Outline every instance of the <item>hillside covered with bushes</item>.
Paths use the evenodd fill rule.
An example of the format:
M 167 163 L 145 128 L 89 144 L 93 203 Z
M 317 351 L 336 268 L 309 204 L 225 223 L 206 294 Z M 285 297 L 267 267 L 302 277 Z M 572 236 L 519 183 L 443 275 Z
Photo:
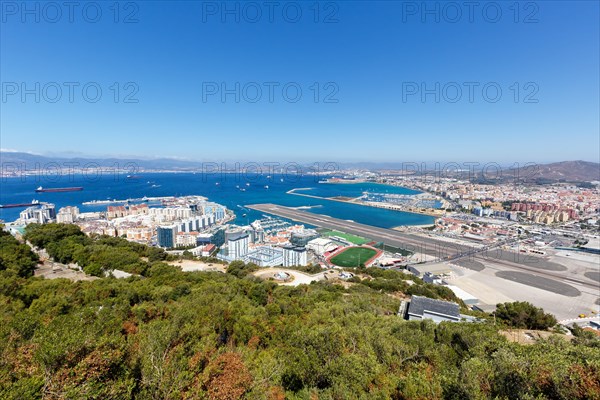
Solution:
M 291 287 L 260 280 L 242 271 L 253 269 L 238 265 L 228 273 L 206 272 L 184 273 L 164 262 L 161 250 L 127 245 L 120 239 L 82 236 L 71 228 L 58 225 L 47 228 L 53 235 L 36 226 L 25 235 L 33 245 L 45 247 L 54 257 L 69 262 L 74 261 L 106 271 L 116 262 L 119 268 L 139 269 L 141 275 L 123 279 L 106 278 L 90 281 L 46 280 L 30 276 L 33 254 L 9 234 L 0 236 L 0 399 L 440 399 L 600 399 L 600 342 L 583 331 L 571 342 L 558 335 L 529 346 L 508 342 L 498 331 L 507 327 L 484 318 L 482 323 L 455 323 L 409 322 L 397 317 L 398 293 L 406 287 L 404 274 L 395 271 L 373 272 L 375 276 L 347 287 L 323 282 Z M 442 298 L 447 294 L 416 281 L 410 290 Z M 515 311 L 525 307 L 504 307 L 508 324 Z

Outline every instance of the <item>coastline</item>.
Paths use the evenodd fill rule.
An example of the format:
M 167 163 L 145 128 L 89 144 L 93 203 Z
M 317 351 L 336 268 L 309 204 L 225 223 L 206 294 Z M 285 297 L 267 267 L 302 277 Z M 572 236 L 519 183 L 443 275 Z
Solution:
M 406 230 L 407 227 L 416 228 L 427 228 L 431 227 L 435 225 L 435 223 L 430 223 L 432 224 L 428 224 L 408 225 L 402 225 L 391 228 L 393 230 L 399 231 L 403 231 Z
M 322 200 L 334 201 L 343 203 L 347 203 L 359 205 L 367 207 L 386 209 L 392 211 L 415 214 L 418 215 L 426 215 L 435 218 L 442 216 L 441 214 L 427 212 L 423 212 L 412 210 L 405 210 L 388 206 L 382 203 L 381 205 L 376 205 L 371 202 L 367 202 L 359 201 L 360 197 L 354 198 L 349 199 L 351 200 L 345 200 L 338 197 L 324 197 L 295 192 L 296 190 L 300 190 L 300 188 L 296 189 L 291 189 L 285 193 L 288 194 L 300 196 Z M 434 223 L 425 225 L 426 226 L 430 226 Z M 417 226 L 415 225 L 403 225 L 406 226 Z

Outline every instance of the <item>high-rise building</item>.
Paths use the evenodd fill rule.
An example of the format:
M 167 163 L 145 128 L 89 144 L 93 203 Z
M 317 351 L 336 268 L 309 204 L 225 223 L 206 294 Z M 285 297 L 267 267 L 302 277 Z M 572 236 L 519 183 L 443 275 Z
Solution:
M 173 225 L 169 226 L 161 226 L 157 227 L 157 241 L 159 246 L 165 248 L 171 248 L 175 247 L 176 241 L 176 237 L 178 230 L 177 225 Z
M 248 252 L 249 237 L 247 233 L 239 236 L 231 238 L 227 241 L 228 255 L 231 259 L 237 260 L 238 259 L 242 259 Z
M 211 232 L 210 242 L 216 246 L 219 247 L 223 246 L 225 242 L 225 232 L 226 228 L 221 226 L 215 229 Z
M 307 251 L 305 247 L 295 246 L 285 246 L 283 249 L 283 266 L 289 267 L 292 266 L 303 266 L 307 265 L 308 261 Z

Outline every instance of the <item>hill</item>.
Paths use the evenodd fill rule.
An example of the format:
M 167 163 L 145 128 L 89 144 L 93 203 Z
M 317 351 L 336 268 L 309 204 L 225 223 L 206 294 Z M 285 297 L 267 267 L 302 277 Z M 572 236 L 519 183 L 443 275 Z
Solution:
M 583 161 L 565 161 L 548 164 L 544 164 L 538 165 L 538 170 L 536 175 L 540 178 L 555 181 L 563 181 L 570 182 L 585 181 L 589 182 L 594 181 L 600 181 L 600 164 L 598 163 Z
M 600 342 L 574 330 L 575 339 L 570 342 L 552 337 L 527 346 L 508 342 L 500 331 L 507 328 L 489 318 L 479 323 L 434 323 L 430 321 L 406 321 L 395 315 L 404 293 L 446 298 L 452 294 L 401 272 L 365 269 L 369 277 L 345 287 L 327 282 L 291 287 L 257 279 L 245 273 L 256 266 L 238 265 L 235 271 L 185 273 L 147 253 L 151 250 L 125 243 L 124 239 L 100 237 L 87 240 L 76 229 L 58 225 L 28 229 L 26 236 L 58 257 L 82 259 L 90 266 L 109 269 L 125 262 L 142 266 L 141 275 L 125 279 L 103 278 L 92 281 L 73 282 L 63 279 L 42 279 L 29 276 L 32 254 L 25 249 L 0 256 L 0 399 L 200 399 L 223 400 L 254 399 L 274 400 L 293 399 L 417 399 L 440 400 L 463 399 L 600 399 Z M 14 238 L 4 235 L 3 239 L 11 249 L 21 248 Z
M 200 170 L 203 166 L 203 161 L 184 160 L 168 158 L 159 158 L 149 159 L 112 157 L 108 158 L 66 157 L 56 157 L 39 155 L 23 152 L 0 151 L 0 161 L 3 165 L 12 164 L 19 166 L 23 165 L 30 170 L 35 169 L 37 165 L 43 166 L 52 163 L 57 163 L 61 165 L 78 165 L 82 167 L 88 165 L 93 164 L 103 167 L 113 167 L 117 165 L 125 167 L 129 164 L 135 164 L 139 169 L 152 170 L 179 170 L 184 171 Z M 536 164 L 532 167 L 523 168 L 518 175 L 528 180 L 543 180 L 555 182 L 562 181 L 568 182 L 593 181 L 600 181 L 600 163 L 585 161 L 564 161 L 546 164 Z M 361 168 L 373 170 L 396 171 L 409 167 L 401 162 L 367 162 L 345 163 L 341 162 L 336 164 L 341 168 L 346 169 Z M 515 177 L 515 171 L 509 168 L 504 176 Z M 451 176 L 451 172 L 445 170 L 445 175 Z M 308 167 L 312 163 L 299 163 Z M 436 172 L 427 170 L 426 174 Z M 414 163 L 410 163 L 412 168 Z
M 165 158 L 151 159 L 123 158 L 96 158 L 74 157 L 51 157 L 22 152 L 8 152 L 4 151 L 0 153 L 0 161 L 3 165 L 10 164 L 17 166 L 25 166 L 26 169 L 31 170 L 39 168 L 35 165 L 43 167 L 55 162 L 60 165 L 72 165 L 82 167 L 93 165 L 103 167 L 115 167 L 116 165 L 122 168 L 127 168 L 128 165 L 136 165 L 139 169 L 158 170 L 189 170 L 200 169 L 203 163 L 199 161 L 189 161 Z

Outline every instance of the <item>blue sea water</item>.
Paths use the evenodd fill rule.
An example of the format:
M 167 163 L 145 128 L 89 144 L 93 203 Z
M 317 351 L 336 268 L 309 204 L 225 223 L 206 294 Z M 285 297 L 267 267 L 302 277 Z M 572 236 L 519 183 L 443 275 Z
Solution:
M 404 188 L 371 183 L 340 184 L 318 183 L 321 178 L 312 176 L 264 175 L 243 176 L 239 174 L 149 173 L 140 173 L 136 179 L 129 179 L 124 175 L 107 172 L 96 176 L 77 175 L 73 174 L 51 177 L 27 176 L 1 179 L 0 204 L 29 202 L 33 199 L 56 204 L 57 209 L 69 205 L 78 206 L 82 212 L 106 210 L 106 205 L 82 205 L 82 202 L 94 200 L 119 199 L 165 196 L 200 195 L 225 206 L 236 213 L 238 224 L 246 224 L 262 217 L 263 213 L 243 208 L 246 204 L 271 203 L 294 207 L 312 207 L 305 210 L 310 212 L 385 228 L 390 228 L 403 225 L 416 225 L 433 223 L 433 217 L 417 214 L 386 210 L 328 200 L 288 194 L 290 190 L 300 188 L 307 189 L 298 192 L 323 197 L 332 197 L 336 196 L 359 197 L 364 191 L 406 194 L 415 194 L 419 192 Z M 84 186 L 84 190 L 77 192 L 49 193 L 34 193 L 38 186 L 48 187 Z M 0 209 L 0 220 L 11 221 L 17 219 L 22 208 Z

